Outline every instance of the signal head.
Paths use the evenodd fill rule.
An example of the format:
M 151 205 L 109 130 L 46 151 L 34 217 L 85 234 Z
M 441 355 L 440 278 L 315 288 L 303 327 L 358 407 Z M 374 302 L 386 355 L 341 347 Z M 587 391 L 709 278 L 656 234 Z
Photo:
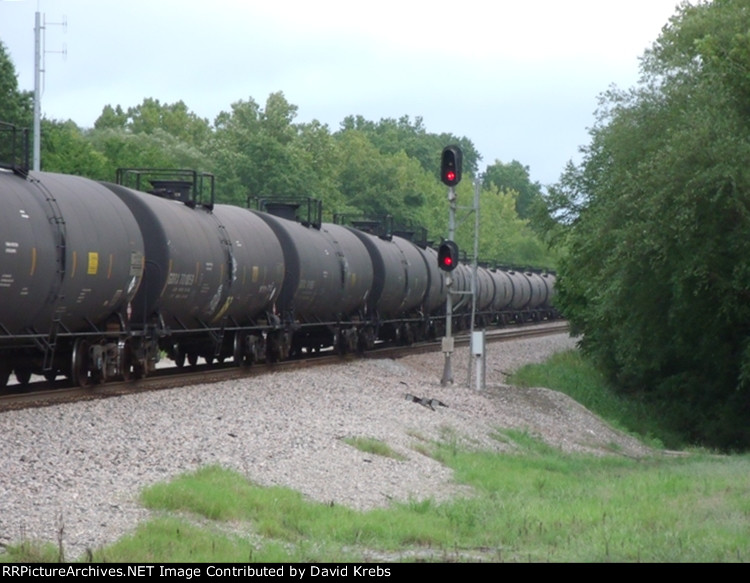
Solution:
M 438 265 L 440 269 L 450 272 L 456 268 L 459 262 L 459 253 L 457 245 L 454 241 L 446 240 L 438 247 Z
M 452 145 L 444 148 L 441 157 L 441 181 L 448 186 L 452 187 L 458 184 L 461 180 L 462 166 L 462 151 L 458 146 Z

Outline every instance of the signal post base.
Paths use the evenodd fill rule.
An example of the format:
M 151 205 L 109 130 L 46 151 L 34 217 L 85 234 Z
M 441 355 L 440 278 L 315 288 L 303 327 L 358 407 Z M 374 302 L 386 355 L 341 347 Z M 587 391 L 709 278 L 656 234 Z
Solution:
M 454 346 L 454 340 L 452 336 L 447 336 L 442 339 L 442 349 L 445 355 L 445 359 L 443 375 L 440 385 L 445 386 L 454 382 L 451 361 L 451 357 Z
M 441 385 L 445 386 L 454 382 L 451 364 L 451 357 L 450 353 L 445 353 L 445 360 L 443 376 L 441 380 Z

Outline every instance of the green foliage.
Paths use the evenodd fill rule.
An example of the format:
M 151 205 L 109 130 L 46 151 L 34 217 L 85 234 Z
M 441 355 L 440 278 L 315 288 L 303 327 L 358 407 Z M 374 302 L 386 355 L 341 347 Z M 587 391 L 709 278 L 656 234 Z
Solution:
M 547 248 L 531 228 L 529 221 L 519 217 L 516 210 L 517 195 L 516 191 L 501 191 L 492 185 L 482 190 L 480 194 L 479 256 L 482 260 L 500 264 L 543 267 L 553 267 L 556 262 L 555 254 Z M 456 239 L 461 250 L 473 253 L 474 241 L 474 221 L 472 216 L 458 226 Z M 473 207 L 473 184 L 460 184 L 458 190 L 458 204 L 462 207 Z
M 565 208 L 571 225 L 564 236 L 568 253 L 560 265 L 558 303 L 577 331 L 584 334 L 583 345 L 623 391 L 653 393 L 679 412 L 693 440 L 727 448 L 747 447 L 750 442 L 747 420 L 750 410 L 749 360 L 750 352 L 750 175 L 747 164 L 750 154 L 750 111 L 747 100 L 749 60 L 746 3 L 735 0 L 718 0 L 709 4 L 682 5 L 644 59 L 642 86 L 625 92 L 612 89 L 602 97 L 598 120 L 580 168 L 570 167 L 555 191 L 557 208 Z
M 532 208 L 542 198 L 540 182 L 532 183 L 529 174 L 530 168 L 515 160 L 506 164 L 496 159 L 494 164 L 488 166 L 483 179 L 483 186 L 488 189 L 493 186 L 499 191 L 509 192 L 514 190 L 517 194 L 515 204 L 516 211 L 520 219 L 529 219 L 532 215 Z
M 512 384 L 525 387 L 544 387 L 564 393 L 614 426 L 634 434 L 654 447 L 660 448 L 681 449 L 691 444 L 691 434 L 680 430 L 683 424 L 681 411 L 663 404 L 647 395 L 623 394 L 613 389 L 599 369 L 578 351 L 557 353 L 544 363 L 528 365 L 515 372 L 509 380 Z
M 254 546 L 248 541 L 227 533 L 217 532 L 202 528 L 183 519 L 172 517 L 158 517 L 138 527 L 135 532 L 103 550 L 99 550 L 92 555 L 92 562 L 101 563 L 133 563 L 172 562 L 176 563 L 227 562 L 243 562 L 256 555 Z
M 457 481 L 472 487 L 474 495 L 441 503 L 429 499 L 395 503 L 388 508 L 359 512 L 337 505 L 311 502 L 289 489 L 257 487 L 234 472 L 216 467 L 206 468 L 145 490 L 144 497 L 149 507 L 167 514 L 141 525 L 133 534 L 92 554 L 93 561 L 140 562 L 343 562 L 417 560 L 423 561 L 588 562 L 649 562 L 746 561 L 750 542 L 745 521 L 749 510 L 748 457 L 723 458 L 718 456 L 632 460 L 626 458 L 565 455 L 523 432 L 506 431 L 501 438 L 518 446 L 518 453 L 512 455 L 462 450 L 449 443 L 434 445 L 435 456 L 454 470 Z
M 111 180 L 115 174 L 111 171 L 111 166 L 105 156 L 95 148 L 89 137 L 72 121 L 62 122 L 43 120 L 41 150 L 42 170 L 50 172 L 67 173 L 102 180 Z
M 346 203 L 368 217 L 377 219 L 391 214 L 397 224 L 421 223 L 433 234 L 434 224 L 424 224 L 424 220 L 432 218 L 424 210 L 426 200 L 437 195 L 440 188 L 420 166 L 417 160 L 410 158 L 402 150 L 392 154 L 381 153 L 364 133 L 358 130 L 348 130 L 335 135 L 340 153 L 340 167 L 338 177 L 339 187 Z M 446 212 L 443 216 L 447 217 L 447 201 L 443 206 Z
M 369 453 L 402 461 L 406 460 L 405 457 L 394 450 L 386 443 L 380 440 L 374 438 L 356 437 L 342 439 L 344 442 L 366 453 Z
M 232 111 L 220 113 L 215 122 L 215 133 L 211 148 L 216 164 L 216 170 L 224 201 L 242 205 L 249 197 L 264 198 L 270 197 L 313 196 L 324 193 L 313 193 L 308 187 L 307 179 L 313 172 L 314 159 L 309 156 L 309 152 L 297 146 L 298 127 L 291 123 L 296 116 L 297 107 L 288 103 L 281 92 L 268 96 L 265 109 L 261 109 L 254 100 L 235 102 L 232 106 Z
M 350 545 L 375 543 L 389 549 L 398 549 L 403 545 L 422 540 L 433 542 L 450 535 L 441 529 L 437 534 L 429 532 L 435 520 L 430 516 L 406 521 L 403 513 L 380 510 L 362 513 L 332 503 L 324 504 L 307 501 L 298 493 L 282 487 L 265 488 L 252 484 L 236 473 L 217 467 L 207 467 L 179 478 L 169 484 L 158 484 L 145 490 L 141 498 L 148 507 L 176 512 L 190 512 L 212 520 L 225 522 L 248 521 L 254 525 L 252 530 L 267 541 L 288 543 L 291 554 L 305 548 L 306 540 L 316 541 L 315 561 L 331 560 L 327 550 Z M 285 560 L 295 560 L 293 555 Z
M 95 151 L 106 159 L 106 178 L 110 181 L 114 179 L 117 168 L 137 168 L 141 167 L 164 168 L 185 168 L 203 171 L 210 171 L 205 157 L 201 151 L 158 128 L 151 133 L 133 133 L 126 129 L 105 128 L 91 131 L 89 137 Z
M 161 104 L 158 99 L 146 98 L 141 105 L 129 108 L 124 112 L 119 104 L 114 108 L 110 105 L 105 106 L 99 118 L 95 121 L 94 128 L 99 130 L 108 129 L 128 130 L 131 134 L 153 134 L 157 132 L 164 132 L 182 142 L 197 147 L 204 147 L 211 135 L 211 129 L 208 120 L 200 118 L 188 109 L 185 103 L 181 101 L 173 104 Z
M 3 42 L 0 39 L 0 121 L 16 125 L 21 128 L 31 128 L 33 117 L 33 93 L 19 91 L 16 70 Z
M 60 553 L 60 548 L 51 543 L 39 543 L 31 541 L 25 541 L 18 544 L 7 545 L 4 550 L 6 552 L 0 556 L 0 563 L 52 563 L 61 562 L 65 559 Z
M 443 147 L 453 144 L 459 145 L 462 149 L 463 173 L 468 176 L 476 174 L 481 156 L 468 138 L 455 136 L 447 133 L 439 134 L 428 133 L 423 125 L 422 117 L 416 117 L 413 123 L 407 115 L 398 119 L 384 118 L 376 123 L 365 119 L 361 116 L 347 116 L 341 124 L 341 133 L 354 130 L 363 133 L 376 149 L 383 154 L 395 154 L 402 151 L 410 158 L 416 159 L 425 171 L 432 175 L 435 180 L 439 180 L 439 160 Z

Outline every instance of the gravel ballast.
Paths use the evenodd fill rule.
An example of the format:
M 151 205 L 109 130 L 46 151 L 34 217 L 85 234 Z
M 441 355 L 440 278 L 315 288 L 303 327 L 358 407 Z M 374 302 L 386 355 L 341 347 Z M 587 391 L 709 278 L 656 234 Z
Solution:
M 487 345 L 487 389 L 481 393 L 465 387 L 467 349 L 461 349 L 453 356 L 454 385 L 440 386 L 444 359 L 442 352 L 394 360 L 365 359 L 343 364 L 179 389 L 0 414 L 0 430 L 3 435 L 0 510 L 0 545 L 27 539 L 57 543 L 60 532 L 67 559 L 118 539 L 150 515 L 136 503 L 141 488 L 210 463 L 237 469 L 259 485 L 286 485 L 316 500 L 365 509 L 386 505 L 392 500 L 439 498 L 471 494 L 453 482 L 451 471 L 416 450 L 432 440 L 452 439 L 471 447 L 501 451 L 510 447 L 491 436 L 499 427 L 525 430 L 564 450 L 637 456 L 649 453 L 642 444 L 613 430 L 566 396 L 544 389 L 519 389 L 505 385 L 505 374 L 526 363 L 541 361 L 557 351 L 573 348 L 575 341 L 563 334 Z M 342 441 L 346 436 L 380 439 L 405 457 L 404 461 L 364 453 Z M 448 405 L 423 406 L 405 395 L 434 399 Z

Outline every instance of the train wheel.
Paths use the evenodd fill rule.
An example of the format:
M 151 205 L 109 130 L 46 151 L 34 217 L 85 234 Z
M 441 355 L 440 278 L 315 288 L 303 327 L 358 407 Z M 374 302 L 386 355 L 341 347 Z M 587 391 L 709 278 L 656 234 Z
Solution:
M 247 341 L 247 336 L 245 332 L 239 331 L 234 334 L 233 349 L 233 359 L 236 366 L 243 366 L 245 361 L 245 348 Z
M 133 356 L 131 342 L 127 340 L 120 343 L 119 349 L 120 355 L 120 367 L 121 375 L 124 381 L 130 381 L 133 377 Z
M 352 353 L 356 351 L 359 343 L 359 337 L 358 332 L 356 328 L 351 328 L 342 331 L 342 338 L 344 345 L 346 353 Z
M 28 385 L 31 377 L 31 369 L 26 367 L 15 368 L 15 375 L 18 382 L 22 387 Z
M 88 343 L 85 339 L 79 338 L 74 345 L 71 364 L 71 373 L 70 377 L 74 384 L 82 387 L 86 387 L 90 384 L 89 373 L 89 347 Z
M 414 333 L 412 327 L 409 323 L 404 323 L 400 335 L 402 345 L 411 346 L 414 342 Z
M 196 366 L 197 364 L 198 358 L 198 354 L 194 352 L 189 352 L 187 355 L 187 359 L 190 366 Z
M 185 352 L 179 344 L 175 343 L 172 349 L 172 358 L 178 368 L 183 368 L 185 363 L 186 356 Z
M 358 340 L 358 349 L 362 352 L 372 349 L 374 347 L 375 337 L 375 332 L 372 326 L 367 325 L 360 333 Z
M 342 332 L 339 328 L 333 335 L 332 340 L 332 346 L 336 354 L 341 355 L 345 354 L 346 350 L 345 348 L 345 344 L 344 340 L 342 336 Z
M 266 350 L 266 343 L 265 338 L 261 335 L 250 335 L 248 342 L 248 351 L 249 355 L 248 359 L 250 363 L 259 362 L 265 358 Z
M 6 387 L 10 376 L 11 370 L 10 365 L 6 362 L 2 362 L 0 365 L 0 388 Z
M 288 357 L 289 349 L 288 343 L 286 341 L 287 339 L 283 332 L 270 332 L 267 337 L 267 362 L 277 362 L 283 360 Z
M 52 370 L 44 372 L 44 376 L 46 380 L 50 383 L 54 383 L 55 380 L 57 376 L 57 371 L 55 370 Z
M 137 361 L 133 363 L 133 379 L 140 379 L 145 378 L 146 374 L 146 368 L 142 362 Z

